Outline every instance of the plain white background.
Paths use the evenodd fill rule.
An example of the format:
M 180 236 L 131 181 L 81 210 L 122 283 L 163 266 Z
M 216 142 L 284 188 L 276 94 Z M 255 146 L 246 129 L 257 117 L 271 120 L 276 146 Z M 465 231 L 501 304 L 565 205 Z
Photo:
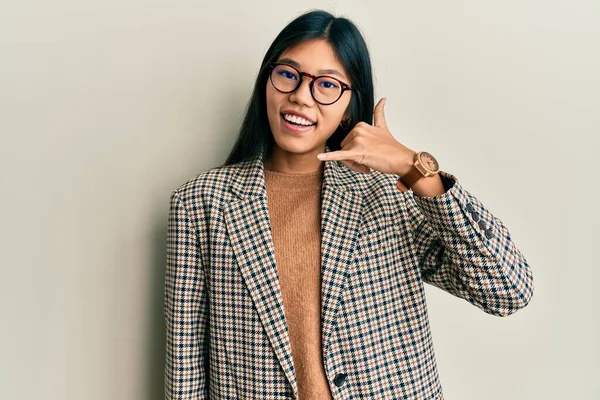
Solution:
M 494 317 L 436 288 L 426 288 L 441 379 L 446 399 L 600 399 L 598 268 L 598 175 L 596 163 L 600 129 L 600 3 L 596 1 L 383 1 L 187 1 L 171 2 L 124 0 L 43 2 L 24 0 L 0 4 L 0 88 L 1 264 L 0 397 L 7 399 L 97 400 L 162 399 L 165 334 L 162 311 L 168 202 L 171 191 L 198 174 L 223 162 L 232 145 L 261 60 L 274 37 L 289 21 L 310 8 L 323 8 L 354 20 L 366 36 L 374 64 L 377 98 L 387 96 L 386 117 L 395 138 L 414 150 L 427 150 L 437 156 L 443 169 L 451 173 L 510 229 L 514 241 L 533 267 L 536 290 L 529 306 L 506 318 Z

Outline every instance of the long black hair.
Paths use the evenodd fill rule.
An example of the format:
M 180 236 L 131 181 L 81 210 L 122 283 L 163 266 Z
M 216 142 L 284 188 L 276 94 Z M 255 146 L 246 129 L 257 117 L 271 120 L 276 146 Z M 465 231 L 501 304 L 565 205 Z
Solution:
M 268 119 L 266 107 L 266 84 L 269 74 L 267 63 L 276 61 L 285 50 L 304 41 L 315 39 L 324 39 L 330 44 L 339 60 L 346 70 L 353 88 L 349 111 L 350 124 L 345 127 L 340 126 L 327 140 L 326 144 L 332 150 L 341 150 L 341 143 L 357 122 L 362 121 L 372 124 L 374 101 L 374 93 L 371 60 L 366 43 L 357 26 L 351 20 L 341 17 L 336 17 L 330 13 L 322 10 L 314 10 L 305 13 L 291 21 L 276 37 L 263 58 L 237 139 L 232 150 L 223 166 L 233 164 L 250 159 L 256 156 L 266 156 L 270 155 L 274 142 Z

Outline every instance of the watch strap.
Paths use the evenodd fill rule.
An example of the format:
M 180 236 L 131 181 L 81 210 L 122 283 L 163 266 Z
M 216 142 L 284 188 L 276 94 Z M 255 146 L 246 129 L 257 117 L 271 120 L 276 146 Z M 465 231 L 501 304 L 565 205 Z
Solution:
M 413 164 L 410 170 L 405 174 L 400 177 L 399 180 L 406 187 L 411 188 L 418 180 L 424 177 L 424 174 L 418 169 L 416 165 L 418 162 L 418 153 L 415 153 L 413 159 Z
M 424 177 L 423 173 L 415 166 L 417 165 L 413 165 L 409 171 L 409 172 L 405 174 L 401 177 L 400 178 L 403 184 L 410 188 L 411 187 L 420 179 Z

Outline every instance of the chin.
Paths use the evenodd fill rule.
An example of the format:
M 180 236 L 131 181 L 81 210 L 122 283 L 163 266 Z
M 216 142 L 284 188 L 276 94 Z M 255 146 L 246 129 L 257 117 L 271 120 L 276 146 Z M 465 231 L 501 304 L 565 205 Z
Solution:
M 308 138 L 280 138 L 275 138 L 275 145 L 285 152 L 298 154 L 302 154 L 307 153 L 314 150 L 320 146 L 314 143 Z

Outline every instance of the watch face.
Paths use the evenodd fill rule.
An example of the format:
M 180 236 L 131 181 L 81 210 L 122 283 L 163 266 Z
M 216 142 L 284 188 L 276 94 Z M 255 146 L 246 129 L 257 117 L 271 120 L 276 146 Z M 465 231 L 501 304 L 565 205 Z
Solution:
M 425 168 L 431 172 L 438 172 L 439 168 L 439 165 L 436 159 L 430 154 L 426 152 L 421 152 L 420 157 L 420 161 L 421 163 Z

